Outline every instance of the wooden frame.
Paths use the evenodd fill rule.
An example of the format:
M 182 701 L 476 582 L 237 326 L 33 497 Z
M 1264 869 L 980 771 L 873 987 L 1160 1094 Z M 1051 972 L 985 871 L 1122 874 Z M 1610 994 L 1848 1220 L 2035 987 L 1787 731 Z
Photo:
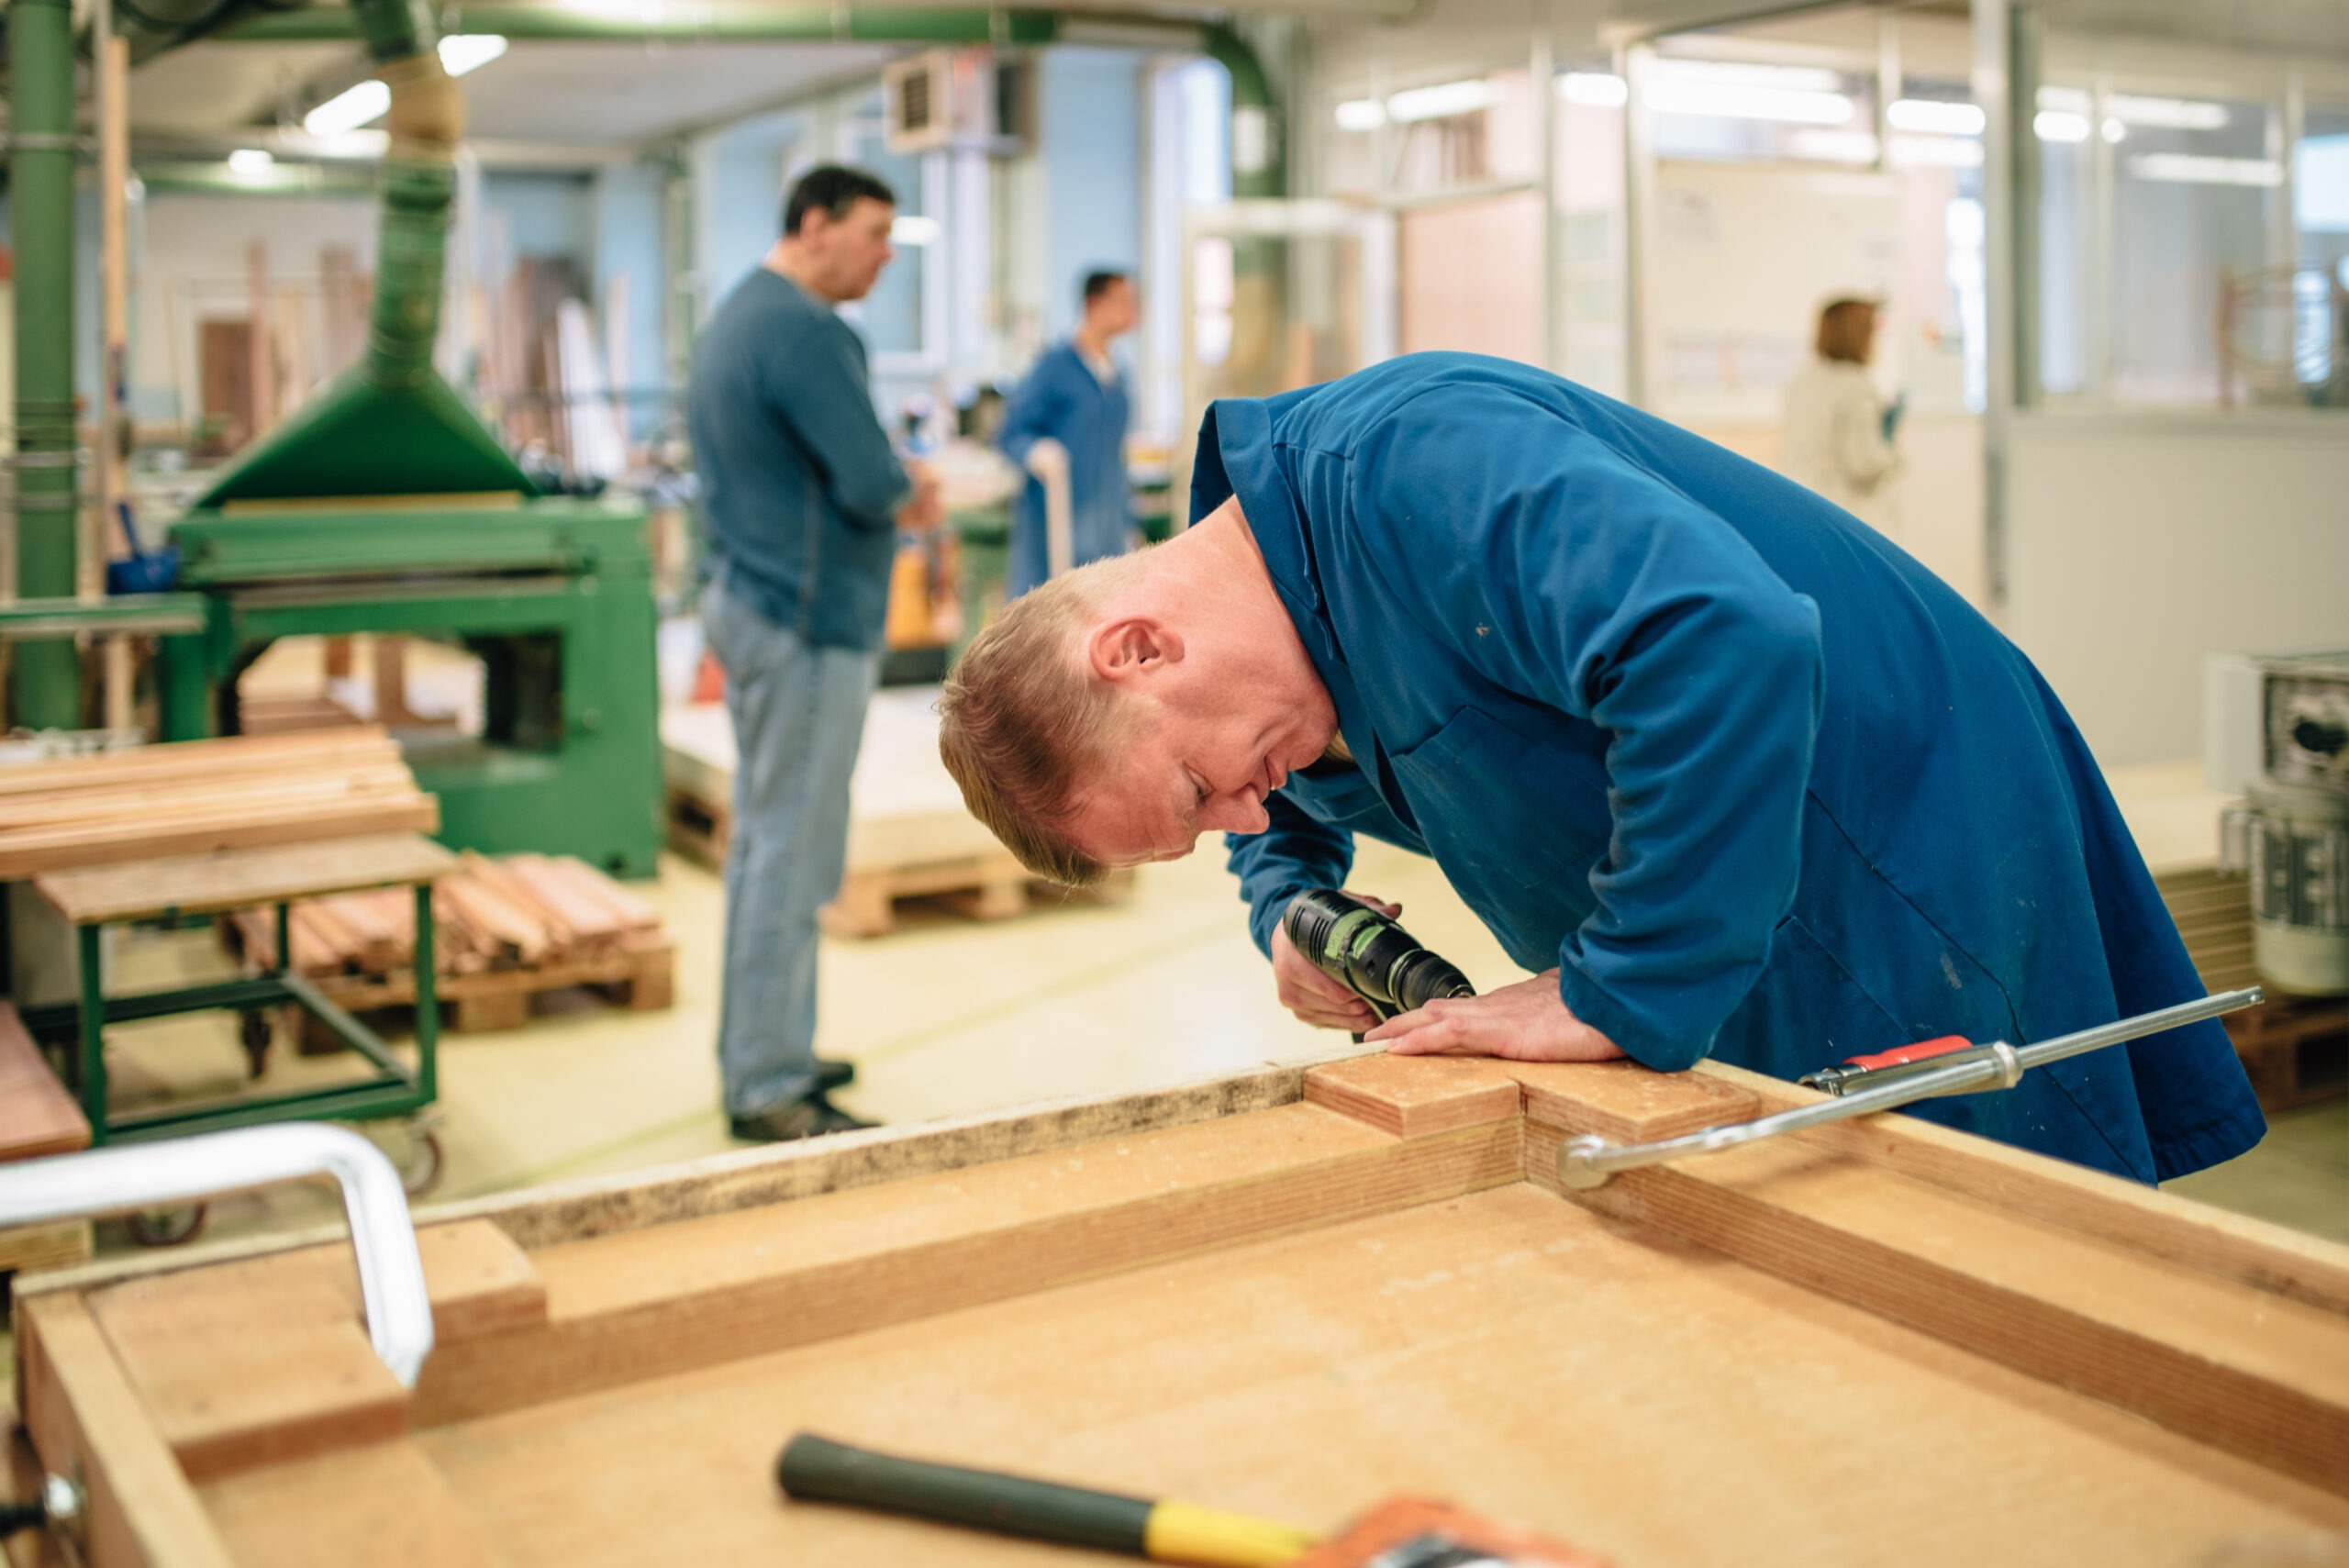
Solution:
M 2349 1528 L 2349 1251 L 1906 1118 L 1883 1118 L 1625 1174 L 1592 1193 L 1558 1195 L 1554 1152 L 1566 1136 L 1653 1139 L 1809 1099 L 1809 1091 L 1710 1065 L 1687 1074 L 1368 1055 L 1118 1098 L 831 1140 L 446 1207 L 420 1218 L 440 1343 L 410 1394 L 369 1352 L 344 1248 L 220 1249 L 205 1257 L 100 1265 L 28 1283 L 18 1300 L 20 1398 L 43 1463 L 86 1478 L 95 1568 L 328 1562 L 531 1564 L 607 1548 L 614 1560 L 722 1560 L 754 1530 L 793 1530 L 785 1561 L 1007 1561 L 1004 1544 L 777 1503 L 761 1477 L 817 1385 L 863 1355 L 850 1405 L 886 1429 L 910 1357 L 978 1349 L 974 1364 L 1040 1365 L 1051 1387 L 985 1395 L 1041 1404 L 989 1438 L 1045 1458 L 1072 1403 L 1108 1396 L 1133 1319 L 1190 1333 L 1176 1299 L 1234 1303 L 1185 1353 L 1209 1362 L 1258 1334 L 1334 1346 L 1331 1368 L 1428 1404 L 1427 1449 L 1378 1450 L 1390 1478 L 1333 1458 L 1312 1480 L 1364 1503 L 1464 1450 L 1497 1443 L 1456 1485 L 1488 1485 L 1540 1526 L 1637 1562 L 1692 1561 L 1729 1540 L 1761 1560 L 1968 1561 L 2006 1519 L 2032 1526 L 2039 1561 L 2158 1536 L 2190 1559 L 2191 1535 Z M 624 1412 L 631 1467 L 707 1440 L 689 1485 L 724 1485 L 725 1508 L 624 1509 L 649 1532 L 623 1546 L 597 1518 L 625 1465 L 547 1512 L 587 1430 Z M 1129 1484 L 1241 1492 L 1350 1435 L 1307 1412 L 1273 1461 L 1139 1434 Z M 1573 1479 L 1633 1462 L 1641 1447 L 1746 1456 L 1687 1481 L 1740 1502 L 1723 1518 Z M 1785 1378 L 1770 1419 L 1850 1435 L 1854 1452 L 1819 1455 L 1817 1487 L 1787 1485 L 1740 1379 Z M 1278 1364 L 1135 1409 L 1230 1434 L 1195 1406 L 1287 1386 Z M 759 1379 L 796 1379 L 787 1408 L 751 1411 L 762 1452 L 727 1437 L 720 1400 Z M 1211 1495 L 1202 1499 L 1314 1520 L 1295 1499 Z M 1935 1461 L 1875 1470 L 1870 1431 Z M 942 1382 L 913 1431 L 940 1431 L 958 1407 Z M 1470 1319 L 1395 1318 L 1416 1291 Z M 1475 1322 L 1507 1277 L 1513 1314 Z M 1060 1342 L 1074 1323 L 1104 1348 L 1086 1357 Z M 1486 1391 L 1462 1407 L 1437 1372 Z

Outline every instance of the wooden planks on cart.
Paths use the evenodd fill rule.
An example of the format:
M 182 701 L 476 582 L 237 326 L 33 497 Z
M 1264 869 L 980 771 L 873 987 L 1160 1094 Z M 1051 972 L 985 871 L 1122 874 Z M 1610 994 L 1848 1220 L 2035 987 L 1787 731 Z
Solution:
M 88 757 L 62 758 L 0 769 L 0 880 L 23 880 L 49 872 L 181 854 L 403 831 L 433 831 L 439 825 L 438 802 L 418 788 L 395 741 L 374 726 L 164 744 Z
M 437 991 L 458 1033 L 519 1028 L 537 995 L 580 986 L 609 988 L 631 1009 L 666 1008 L 673 1001 L 674 950 L 656 910 L 596 869 L 575 858 L 522 854 L 495 859 L 468 851 L 435 886 Z M 413 1003 L 413 899 L 402 894 L 359 894 L 296 902 L 288 915 L 294 969 L 349 1012 L 371 1011 Z M 233 938 L 262 962 L 275 962 L 273 914 L 248 909 L 233 920 Z
M 91 1131 L 85 1116 L 42 1056 L 11 1003 L 0 1002 L 0 1162 L 32 1159 L 76 1151 L 88 1146 Z M 0 1273 L 74 1263 L 90 1256 L 92 1229 L 86 1220 L 0 1229 Z

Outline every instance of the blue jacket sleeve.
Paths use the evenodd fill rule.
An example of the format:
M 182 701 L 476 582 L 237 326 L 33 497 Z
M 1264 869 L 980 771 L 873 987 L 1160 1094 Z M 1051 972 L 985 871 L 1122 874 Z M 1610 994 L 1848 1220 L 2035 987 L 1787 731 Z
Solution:
M 1822 696 L 1822 654 L 1817 606 L 1791 590 L 1720 517 L 1564 418 L 1527 439 L 1527 405 L 1503 392 L 1456 388 L 1401 407 L 1358 450 L 1352 479 L 1361 534 L 1396 595 L 1433 638 L 1497 685 L 1607 729 L 1611 840 L 1590 881 L 1597 906 L 1558 948 L 1561 995 L 1571 1010 L 1647 1066 L 1677 1071 L 1709 1053 L 1719 1029 L 1762 973 L 1776 925 L 1791 908 L 1798 875 L 1800 827 Z
M 1250 835 L 1226 833 L 1229 869 L 1240 879 L 1241 899 L 1250 906 L 1250 929 L 1258 948 L 1269 956 L 1271 936 L 1282 914 L 1297 894 L 1313 887 L 1341 886 L 1350 872 L 1354 851 L 1351 831 L 1321 821 L 1277 791 L 1264 803 L 1272 823 L 1264 832 Z
M 832 320 L 807 333 L 785 353 L 778 355 L 765 381 L 765 394 L 774 413 L 795 433 L 815 465 L 834 505 L 851 522 L 870 528 L 894 528 L 896 510 L 912 493 L 911 480 L 896 456 L 874 410 L 862 345 L 847 324 Z
M 1039 358 L 1015 389 L 1007 405 L 997 439 L 998 446 L 1011 462 L 1024 470 L 1028 453 L 1039 439 L 1050 437 L 1060 440 L 1061 402 L 1056 373 L 1061 356 L 1057 350 L 1048 350 Z

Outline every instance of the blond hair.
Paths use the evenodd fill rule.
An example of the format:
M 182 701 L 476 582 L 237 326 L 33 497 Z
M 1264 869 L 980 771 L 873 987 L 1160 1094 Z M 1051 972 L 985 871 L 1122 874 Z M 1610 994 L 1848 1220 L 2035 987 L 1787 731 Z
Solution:
M 1085 662 L 1082 638 L 1111 596 L 1140 575 L 1144 557 L 1139 553 L 1101 561 L 1050 581 L 1005 606 L 973 640 L 946 681 L 941 702 L 940 751 L 973 814 L 989 828 L 1031 873 L 1072 887 L 1098 883 L 1111 869 L 1074 842 L 1068 832 L 1081 775 L 1129 738 L 1133 721 L 1114 688 L 1094 677 Z

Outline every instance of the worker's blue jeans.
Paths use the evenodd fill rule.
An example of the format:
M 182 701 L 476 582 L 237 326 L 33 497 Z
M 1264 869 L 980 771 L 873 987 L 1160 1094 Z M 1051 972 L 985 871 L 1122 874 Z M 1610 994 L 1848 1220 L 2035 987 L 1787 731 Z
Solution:
M 718 1050 L 725 1106 L 729 1115 L 747 1116 L 804 1097 L 814 1090 L 818 936 L 816 913 L 839 889 L 845 860 L 852 776 L 880 664 L 876 651 L 810 645 L 728 591 L 722 576 L 704 586 L 701 609 L 709 644 L 725 671 L 727 702 L 737 741 L 730 840 L 723 873 L 727 907 Z

